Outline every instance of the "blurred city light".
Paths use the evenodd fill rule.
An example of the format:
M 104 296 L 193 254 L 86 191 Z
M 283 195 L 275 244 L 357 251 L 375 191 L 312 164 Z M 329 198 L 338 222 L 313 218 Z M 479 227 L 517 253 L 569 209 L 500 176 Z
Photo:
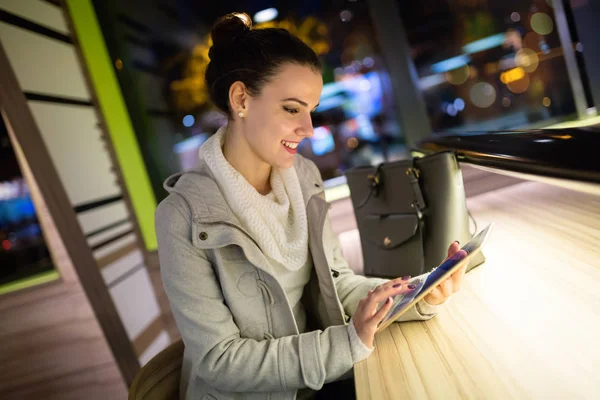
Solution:
M 190 127 L 194 125 L 195 121 L 195 120 L 194 116 L 190 115 L 186 115 L 183 119 L 183 125 L 186 127 Z
M 499 33 L 467 44 L 462 47 L 463 51 L 468 54 L 471 54 L 483 51 L 500 46 L 504 43 L 505 39 L 505 33 Z
M 277 9 L 272 7 L 272 8 L 265 9 L 256 13 L 253 18 L 256 23 L 262 23 L 274 20 L 278 15 L 278 11 Z
M 494 87 L 490 84 L 486 82 L 479 82 L 472 87 L 470 93 L 470 98 L 474 105 L 480 108 L 487 108 L 491 106 L 496 99 L 496 91 Z
M 521 68 L 526 72 L 530 73 L 535 71 L 539 64 L 539 58 L 536 52 L 531 49 L 527 48 L 523 48 L 516 53 L 515 60 L 516 65 Z
M 454 85 L 460 85 L 464 83 L 468 80 L 470 73 L 470 69 L 468 65 L 464 65 L 460 67 L 452 70 L 445 73 L 447 81 Z
M 460 56 L 453 57 L 442 61 L 432 65 L 431 70 L 435 73 L 442 73 L 456 69 L 467 65 L 471 60 L 467 55 L 458 55 Z
M 547 35 L 551 33 L 553 29 L 553 22 L 550 16 L 544 13 L 538 12 L 532 16 L 530 21 L 532 29 L 537 33 L 541 35 Z
M 352 15 L 351 11 L 347 10 L 342 10 L 340 14 L 340 19 L 344 22 L 348 22 L 352 19 L 353 15 Z
M 517 81 L 524 78 L 525 74 L 524 68 L 518 67 L 504 72 L 500 75 L 500 79 L 502 83 L 507 84 Z
M 456 98 L 453 103 L 454 106 L 457 111 L 463 111 L 465 107 L 465 103 L 463 99 L 461 98 Z
M 524 73 L 522 78 L 517 80 L 511 81 L 507 83 L 507 88 L 512 92 L 516 94 L 519 94 L 525 92 L 529 87 L 530 83 L 530 79 L 528 74 Z

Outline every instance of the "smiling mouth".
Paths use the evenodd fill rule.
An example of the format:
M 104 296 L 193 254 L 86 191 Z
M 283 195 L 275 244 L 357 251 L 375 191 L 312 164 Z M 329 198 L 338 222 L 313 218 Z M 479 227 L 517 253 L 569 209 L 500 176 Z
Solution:
M 297 153 L 297 148 L 299 144 L 299 142 L 293 142 L 283 141 L 281 142 L 283 147 L 289 154 L 294 155 Z
M 286 147 L 292 150 L 295 150 L 299 144 L 298 142 L 290 142 L 282 140 L 282 142 L 281 143 Z

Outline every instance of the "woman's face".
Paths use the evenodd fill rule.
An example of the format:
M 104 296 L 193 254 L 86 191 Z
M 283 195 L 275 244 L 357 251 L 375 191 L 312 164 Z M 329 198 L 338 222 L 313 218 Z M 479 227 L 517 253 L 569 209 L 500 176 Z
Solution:
M 252 150 L 261 160 L 273 167 L 282 168 L 289 168 L 293 166 L 294 159 L 299 143 L 304 139 L 313 135 L 311 113 L 318 105 L 323 85 L 321 73 L 310 67 L 289 63 L 281 66 L 278 73 L 263 87 L 261 92 L 257 97 L 249 96 L 246 100 L 246 110 L 244 117 L 240 118 L 234 114 L 234 118 L 242 123 L 242 131 Z

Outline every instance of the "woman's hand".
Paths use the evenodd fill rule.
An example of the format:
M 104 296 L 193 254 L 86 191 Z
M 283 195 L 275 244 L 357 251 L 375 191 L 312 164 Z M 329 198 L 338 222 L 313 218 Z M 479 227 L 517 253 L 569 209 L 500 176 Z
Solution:
M 432 291 L 424 297 L 425 302 L 431 305 L 438 305 L 443 303 L 453 294 L 460 290 L 461 284 L 466 271 L 467 265 L 454 272 L 450 277 L 443 281 Z M 453 242 L 448 249 L 448 258 L 453 257 L 460 259 L 464 258 L 467 254 L 464 250 L 460 250 L 459 242 Z
M 352 319 L 357 333 L 364 345 L 370 348 L 373 347 L 374 336 L 378 326 L 392 306 L 394 296 L 411 292 L 417 286 L 408 283 L 409 277 L 395 279 L 378 286 L 373 290 L 363 299 L 359 301 L 357 309 Z M 378 303 L 385 302 L 377 311 Z

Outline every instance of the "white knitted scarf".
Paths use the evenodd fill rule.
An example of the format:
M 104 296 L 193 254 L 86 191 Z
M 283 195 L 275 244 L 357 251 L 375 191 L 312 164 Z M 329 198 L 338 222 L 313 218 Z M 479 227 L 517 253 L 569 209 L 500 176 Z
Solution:
M 272 168 L 270 179 L 272 193 L 268 196 L 263 196 L 225 159 L 222 149 L 225 137 L 226 127 L 222 127 L 200 147 L 199 157 L 205 161 L 213 174 L 219 187 L 232 211 L 267 256 L 278 262 L 290 271 L 297 271 L 305 265 L 308 255 L 308 227 L 305 207 L 298 177 L 294 168 L 282 169 Z

